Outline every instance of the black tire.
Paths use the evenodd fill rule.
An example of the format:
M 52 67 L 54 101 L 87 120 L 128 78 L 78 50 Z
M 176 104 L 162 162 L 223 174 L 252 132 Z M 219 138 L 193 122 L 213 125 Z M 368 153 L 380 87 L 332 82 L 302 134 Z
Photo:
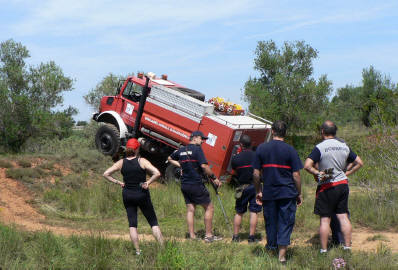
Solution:
M 118 129 L 112 124 L 107 123 L 105 124 L 100 126 L 97 131 L 95 138 L 95 140 L 96 146 L 99 151 L 105 155 L 109 155 L 112 156 L 116 154 L 119 150 L 120 144 L 120 134 Z
M 205 101 L 205 95 L 202 93 L 198 91 L 192 89 L 177 87 L 171 87 L 172 89 L 180 92 L 187 95 L 199 100 L 204 101 Z
M 177 176 L 179 176 L 180 168 L 170 163 L 169 163 L 165 171 L 165 178 L 166 182 L 174 181 L 178 183 L 180 182 L 180 177 Z

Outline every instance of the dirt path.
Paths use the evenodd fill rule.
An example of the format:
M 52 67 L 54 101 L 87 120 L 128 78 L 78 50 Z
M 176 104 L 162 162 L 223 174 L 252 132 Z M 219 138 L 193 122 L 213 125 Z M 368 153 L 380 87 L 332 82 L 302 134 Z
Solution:
M 128 240 L 129 238 L 128 231 L 124 234 L 118 234 L 103 232 L 96 232 L 84 230 L 80 230 L 59 226 L 54 226 L 46 224 L 46 217 L 38 212 L 32 205 L 33 197 L 32 193 L 21 183 L 5 176 L 5 169 L 0 168 L 0 221 L 5 224 L 13 224 L 22 229 L 28 231 L 50 231 L 55 234 L 67 236 L 72 235 L 91 235 L 99 234 L 113 239 L 118 238 Z M 353 237 L 353 250 L 372 251 L 376 251 L 378 247 L 382 244 L 390 248 L 394 253 L 398 252 L 398 233 L 381 231 L 383 232 L 378 232 L 363 228 L 354 228 Z M 314 237 L 313 234 L 309 236 L 293 240 L 292 245 L 306 246 L 311 245 L 311 241 L 307 240 Z M 153 235 L 140 234 L 140 239 L 146 241 L 154 241 Z M 266 241 L 263 239 L 260 243 L 265 245 Z M 185 241 L 185 239 L 175 239 L 179 241 Z M 230 242 L 230 239 L 226 239 L 225 242 Z M 243 244 L 248 242 L 242 241 Z
M 33 201 L 33 196 L 29 190 L 24 185 L 17 181 L 6 177 L 4 168 L 0 168 L 0 221 L 5 224 L 11 225 L 12 224 L 24 230 L 31 231 L 50 231 L 56 234 L 68 236 L 71 235 L 87 235 L 96 234 L 96 232 L 90 231 L 80 230 L 59 226 L 52 226 L 45 223 L 46 217 L 38 212 L 29 202 Z M 97 232 L 100 234 L 105 235 L 110 238 L 118 238 L 129 239 L 129 234 L 117 234 L 102 232 Z M 142 235 L 142 240 L 150 240 L 154 238 L 150 235 Z

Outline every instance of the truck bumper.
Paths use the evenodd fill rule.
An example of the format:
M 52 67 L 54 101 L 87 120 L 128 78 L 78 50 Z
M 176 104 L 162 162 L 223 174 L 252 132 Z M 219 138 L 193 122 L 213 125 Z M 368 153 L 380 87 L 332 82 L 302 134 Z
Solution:
M 97 121 L 99 114 L 100 113 L 93 113 L 92 119 L 96 121 Z

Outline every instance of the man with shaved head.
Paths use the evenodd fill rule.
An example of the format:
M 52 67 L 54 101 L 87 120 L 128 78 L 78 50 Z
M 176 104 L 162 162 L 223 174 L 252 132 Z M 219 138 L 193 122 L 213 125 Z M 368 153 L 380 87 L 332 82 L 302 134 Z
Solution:
M 320 216 L 320 230 L 319 228 L 321 247 L 320 253 L 327 253 L 327 244 L 331 219 L 332 215 L 336 214 L 344 237 L 344 250 L 351 250 L 351 243 L 352 227 L 348 215 L 348 200 L 349 190 L 347 177 L 363 166 L 362 159 L 350 149 L 345 142 L 336 137 L 337 127 L 332 121 L 328 120 L 321 125 L 321 133 L 323 141 L 314 148 L 306 160 L 304 167 L 308 172 L 316 176 L 318 184 L 314 209 L 314 213 Z M 345 171 L 349 163 L 353 164 Z

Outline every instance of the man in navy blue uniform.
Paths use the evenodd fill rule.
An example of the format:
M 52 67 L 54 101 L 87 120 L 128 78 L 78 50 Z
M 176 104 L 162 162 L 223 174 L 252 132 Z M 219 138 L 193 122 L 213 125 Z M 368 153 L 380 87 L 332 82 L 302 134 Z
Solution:
M 241 152 L 233 157 L 231 163 L 232 168 L 237 177 L 241 196 L 240 198 L 236 198 L 236 202 L 235 206 L 236 214 L 234 218 L 234 234 L 232 240 L 237 242 L 240 240 L 238 235 L 243 216 L 249 205 L 250 219 L 250 225 L 248 241 L 250 243 L 255 242 L 255 235 L 258 217 L 257 214 L 262 210 L 261 206 L 256 203 L 256 194 L 253 182 L 253 168 L 252 164 L 254 160 L 255 154 L 250 148 L 251 146 L 251 138 L 247 135 L 243 134 L 240 139 Z
M 253 176 L 257 195 L 257 202 L 263 205 L 263 210 L 267 239 L 267 243 L 266 248 L 272 250 L 279 248 L 279 261 L 285 264 L 287 247 L 290 243 L 290 238 L 295 221 L 295 216 L 297 205 L 302 205 L 301 184 L 300 170 L 304 167 L 295 149 L 284 141 L 286 133 L 286 124 L 282 121 L 277 120 L 272 126 L 273 141 L 261 144 L 257 149 L 254 164 L 253 162 L 254 170 Z M 261 192 L 260 175 L 260 170 L 262 173 L 263 188 Z
M 181 167 L 182 171 L 181 182 L 181 188 L 185 201 L 187 209 L 187 216 L 186 216 L 189 233 L 191 239 L 195 239 L 196 237 L 194 230 L 194 219 L 195 209 L 197 205 L 201 205 L 205 211 L 204 217 L 205 229 L 205 242 L 209 243 L 221 239 L 221 238 L 213 235 L 212 230 L 212 221 L 214 213 L 214 207 L 211 201 L 209 192 L 203 183 L 202 179 L 204 174 L 208 176 L 218 187 L 221 183 L 211 170 L 204 155 L 201 145 L 208 138 L 200 131 L 194 131 L 191 135 L 189 144 L 175 151 L 172 155 L 168 157 L 168 161 L 176 166 Z

